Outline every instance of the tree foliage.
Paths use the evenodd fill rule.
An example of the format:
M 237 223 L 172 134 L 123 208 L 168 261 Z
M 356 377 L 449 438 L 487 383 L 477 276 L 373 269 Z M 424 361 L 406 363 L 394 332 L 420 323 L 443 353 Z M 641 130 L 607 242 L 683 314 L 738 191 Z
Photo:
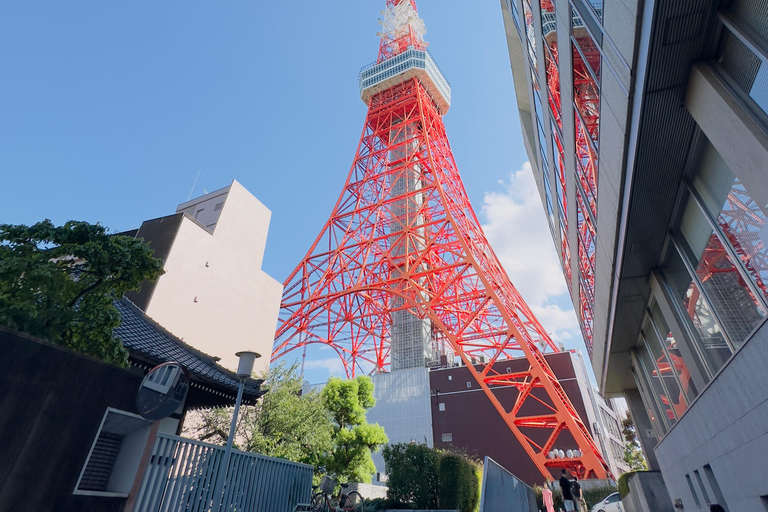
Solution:
M 120 324 L 120 316 L 113 302 L 129 290 L 138 290 L 145 280 L 156 280 L 162 273 L 162 261 L 152 257 L 152 251 L 143 240 L 122 236 L 110 236 L 102 225 L 71 221 L 58 227 L 47 219 L 32 226 L 0 224 L 0 324 L 33 335 L 114 364 L 127 365 L 127 352 L 120 341 L 113 334 L 113 329 Z
M 346 381 L 333 377 L 321 392 L 312 390 L 302 394 L 302 382 L 297 365 L 288 367 L 282 364 L 271 368 L 264 384 L 268 391 L 256 405 L 242 408 L 233 444 L 241 449 L 325 468 L 348 482 L 370 482 L 375 469 L 370 452 L 388 441 L 381 426 L 368 424 L 365 419 L 366 410 L 374 405 L 373 384 L 368 376 Z M 229 432 L 232 408 L 202 411 L 197 418 L 191 418 L 185 427 L 186 434 L 201 440 L 224 444 Z
M 463 454 L 455 452 L 430 448 L 423 444 L 409 443 L 400 443 L 387 446 L 383 449 L 383 455 L 389 480 L 387 494 L 389 505 L 393 508 L 407 508 L 414 506 L 419 509 L 433 509 L 437 508 L 472 512 L 478 508 L 480 487 L 478 465 Z
M 233 444 L 239 449 L 308 464 L 318 467 L 324 464 L 328 453 L 332 452 L 334 430 L 331 416 L 323 404 L 319 392 L 314 390 L 302 393 L 302 381 L 296 365 L 289 367 L 281 364 L 271 368 L 264 385 L 269 390 L 255 405 L 242 408 Z M 227 441 L 233 408 L 221 408 L 202 411 L 197 419 L 192 419 L 185 428 L 187 434 L 204 441 L 223 444 Z
M 438 506 L 443 509 L 454 509 L 463 512 L 473 512 L 477 507 L 479 500 L 480 485 L 477 475 L 477 468 L 467 457 L 454 453 L 443 453 L 440 458 L 438 474 L 439 478 L 439 497 Z
M 400 443 L 386 446 L 382 452 L 388 477 L 388 487 L 387 496 L 395 506 L 412 503 L 418 508 L 422 509 L 437 508 L 438 502 L 439 479 L 438 477 L 439 455 L 438 451 L 423 444 L 413 444 Z
M 633 421 L 628 410 L 625 417 L 622 420 L 622 432 L 625 442 L 624 461 L 629 465 L 632 470 L 648 470 L 647 463 L 643 454 L 639 440 L 636 426 Z
M 370 453 L 389 441 L 383 428 L 377 424 L 368 424 L 365 417 L 366 411 L 375 405 L 373 381 L 367 376 L 359 376 L 355 379 L 345 380 L 335 377 L 331 378 L 321 392 L 322 401 L 325 408 L 330 414 L 334 422 L 333 450 L 328 456 L 325 463 L 327 470 L 350 482 L 370 483 L 372 476 L 376 469 Z

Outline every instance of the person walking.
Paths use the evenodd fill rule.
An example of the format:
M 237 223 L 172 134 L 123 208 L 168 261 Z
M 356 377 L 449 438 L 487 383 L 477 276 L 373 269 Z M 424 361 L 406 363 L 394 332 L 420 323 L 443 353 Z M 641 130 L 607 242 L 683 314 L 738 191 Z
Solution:
M 587 512 L 586 504 L 584 499 L 582 490 L 580 485 L 578 481 L 578 477 L 574 475 L 574 479 L 571 483 L 571 492 L 576 510 L 579 512 Z
M 566 512 L 572 512 L 575 510 L 572 492 L 571 491 L 571 481 L 567 478 L 565 469 L 563 469 L 562 474 L 559 480 L 563 501 Z
M 547 512 L 554 512 L 553 496 L 552 492 L 549 488 L 549 483 L 545 482 L 542 489 L 542 496 L 544 505 Z

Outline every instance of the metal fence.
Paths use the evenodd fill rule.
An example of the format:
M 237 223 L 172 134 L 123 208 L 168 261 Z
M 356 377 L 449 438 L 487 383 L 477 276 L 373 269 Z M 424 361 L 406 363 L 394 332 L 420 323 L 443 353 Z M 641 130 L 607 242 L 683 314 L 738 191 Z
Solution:
M 297 503 L 305 503 L 310 501 L 313 470 L 311 466 L 251 453 L 233 450 L 228 473 L 222 467 L 225 451 L 222 447 L 165 434 L 159 432 L 133 512 L 218 512 L 219 500 L 223 498 L 222 512 L 292 512 Z M 217 477 L 222 479 L 217 486 Z
M 524 483 L 489 457 L 484 458 L 483 477 L 480 508 L 479 512 L 495 512 L 499 511 L 520 512 L 537 512 L 537 504 L 533 489 Z

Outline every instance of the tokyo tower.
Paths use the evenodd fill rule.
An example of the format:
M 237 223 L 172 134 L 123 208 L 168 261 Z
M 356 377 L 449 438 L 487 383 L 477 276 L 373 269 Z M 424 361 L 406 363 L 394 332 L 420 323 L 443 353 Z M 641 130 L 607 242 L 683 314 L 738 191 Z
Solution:
M 442 119 L 450 107 L 450 86 L 426 49 L 424 24 L 413 0 L 388 0 L 383 14 L 380 46 L 376 62 L 362 69 L 359 76 L 360 92 L 368 111 L 359 145 L 347 180 L 327 222 L 301 262 L 286 280 L 272 360 L 310 344 L 323 344 L 338 353 L 348 376 L 422 367 L 448 353 L 461 358 L 487 396 L 543 475 L 549 479 L 557 468 L 567 468 L 581 478 L 606 478 L 609 469 L 581 419 L 541 353 L 558 350 L 508 278 L 490 246 L 473 211 L 455 163 Z M 497 361 L 526 357 L 529 369 L 518 373 L 497 372 Z M 495 392 L 515 388 L 518 394 L 512 407 L 502 405 Z

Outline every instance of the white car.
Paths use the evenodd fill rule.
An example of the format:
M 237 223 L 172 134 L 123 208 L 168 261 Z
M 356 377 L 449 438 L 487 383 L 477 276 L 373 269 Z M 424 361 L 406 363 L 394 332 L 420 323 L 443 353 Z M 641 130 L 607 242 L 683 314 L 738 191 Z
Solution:
M 592 507 L 591 512 L 624 512 L 624 509 L 619 493 L 617 492 L 609 495 L 602 501 L 598 503 Z

